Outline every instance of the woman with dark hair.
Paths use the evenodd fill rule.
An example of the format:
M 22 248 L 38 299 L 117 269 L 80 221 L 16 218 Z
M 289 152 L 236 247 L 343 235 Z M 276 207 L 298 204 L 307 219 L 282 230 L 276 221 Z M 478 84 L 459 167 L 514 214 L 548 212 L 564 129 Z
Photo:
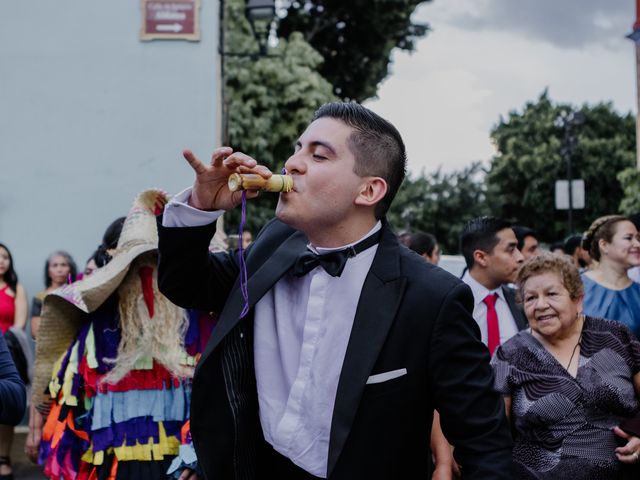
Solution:
M 7 343 L 12 347 L 9 351 L 13 358 L 13 363 L 18 364 L 22 367 L 23 381 L 28 381 L 27 369 L 27 361 L 14 332 L 8 330 L 13 327 L 21 332 L 25 327 L 27 319 L 27 299 L 25 290 L 18 280 L 12 256 L 7 246 L 0 244 L 0 329 L 1 333 L 0 337 L 1 347 L 0 354 L 4 355 L 7 351 Z M 0 479 L 7 479 L 12 478 L 11 462 L 9 457 L 14 434 L 13 425 L 0 424 Z M 25 405 L 24 394 L 24 387 L 21 382 L 22 396 L 21 412 L 24 412 Z M 5 410 L 5 399 L 0 397 L 0 411 Z M 3 359 L 7 365 L 12 361 L 8 354 Z M 12 424 L 18 423 L 22 417 L 23 413 L 19 413 L 20 416 L 15 418 Z M 3 334 L 7 334 L 7 342 L 2 338 Z M 11 364 L 13 372 L 17 369 Z M 15 377 L 19 378 L 16 372 Z
M 76 280 L 77 270 L 76 264 L 70 254 L 65 251 L 56 251 L 49 255 L 45 263 L 44 272 L 44 279 L 46 289 L 36 294 L 33 299 L 31 309 L 31 332 L 34 339 L 36 338 L 39 325 L 43 299 L 48 294 L 67 283 L 71 283 Z
M 633 282 L 628 275 L 629 268 L 640 265 L 640 243 L 638 231 L 633 223 L 626 217 L 618 215 L 609 215 L 596 219 L 587 231 L 583 240 L 583 247 L 595 261 L 591 269 L 582 275 L 585 288 L 584 303 L 585 314 L 619 321 L 627 325 L 640 339 L 640 284 Z
M 122 229 L 126 217 L 119 217 L 108 226 L 102 238 L 102 242 L 89 258 L 86 264 L 83 276 L 87 276 L 94 272 L 95 270 L 104 266 L 110 261 L 113 252 L 116 248 Z
M 14 267 L 12 255 L 7 247 L 0 243 L 0 329 L 4 334 L 11 326 L 15 326 L 24 329 L 27 318 L 27 300 L 25 290 L 19 282 Z

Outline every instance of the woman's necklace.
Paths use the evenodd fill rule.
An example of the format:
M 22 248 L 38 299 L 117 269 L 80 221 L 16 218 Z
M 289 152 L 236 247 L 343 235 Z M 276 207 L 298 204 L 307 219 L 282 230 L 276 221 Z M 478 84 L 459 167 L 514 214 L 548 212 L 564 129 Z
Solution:
M 582 333 L 581 333 L 579 338 L 578 341 L 574 347 L 568 363 L 565 369 L 566 369 L 568 372 L 571 365 L 576 352 L 579 346 L 581 345 Z
M 580 330 L 580 334 L 578 340 L 573 349 L 568 363 L 565 369 L 568 371 L 572 363 L 574 357 L 577 350 L 581 345 L 581 341 L 583 332 L 584 322 L 584 316 L 581 315 L 581 319 L 582 323 Z

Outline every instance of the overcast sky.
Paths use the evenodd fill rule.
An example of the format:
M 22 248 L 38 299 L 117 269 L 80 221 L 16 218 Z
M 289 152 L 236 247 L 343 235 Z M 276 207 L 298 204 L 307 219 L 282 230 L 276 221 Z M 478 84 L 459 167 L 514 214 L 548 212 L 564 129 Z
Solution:
M 619 113 L 636 112 L 635 53 L 633 42 L 625 37 L 631 31 L 635 18 L 635 0 L 434 0 L 417 8 L 414 21 L 427 21 L 433 30 L 417 43 L 414 54 L 394 53 L 391 75 L 381 85 L 377 98 L 365 104 L 395 124 L 405 138 L 411 171 L 418 174 L 423 168 L 427 174 L 442 166 L 444 170 L 459 169 L 476 160 L 488 161 L 495 152 L 488 137 L 492 127 L 512 110 L 521 110 L 527 101 L 536 99 L 546 87 L 553 102 L 567 102 L 577 105 L 611 101 Z

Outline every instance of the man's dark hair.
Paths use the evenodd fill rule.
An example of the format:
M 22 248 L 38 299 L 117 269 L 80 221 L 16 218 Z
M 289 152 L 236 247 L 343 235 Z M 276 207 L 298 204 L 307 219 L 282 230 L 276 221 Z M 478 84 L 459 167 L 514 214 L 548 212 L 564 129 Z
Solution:
M 411 236 L 412 236 L 411 232 L 408 231 L 404 231 L 400 233 L 397 236 L 399 243 L 407 247 L 409 247 L 409 245 L 411 241 Z
M 356 103 L 334 102 L 323 105 L 316 112 L 313 121 L 326 117 L 340 120 L 355 130 L 348 140 L 347 144 L 355 158 L 354 172 L 361 177 L 368 176 L 375 176 L 383 178 L 387 184 L 387 191 L 385 197 L 375 206 L 375 214 L 378 219 L 384 217 L 392 202 L 406 174 L 406 153 L 404 143 L 398 130 L 389 122 L 365 107 Z
M 561 241 L 557 241 L 550 244 L 549 249 L 550 252 L 554 252 L 556 250 L 561 250 L 563 254 L 564 252 L 564 243 Z
M 507 228 L 511 228 L 511 223 L 505 220 L 494 217 L 483 216 L 475 218 L 466 223 L 460 237 L 460 248 L 468 269 L 470 270 L 474 264 L 473 252 L 476 250 L 481 250 L 488 253 L 492 252 L 494 248 L 499 242 L 497 235 L 498 232 Z
M 521 251 L 524 245 L 525 238 L 529 236 L 537 238 L 537 234 L 535 230 L 525 226 L 511 226 L 516 236 L 518 242 L 517 247 Z
M 429 233 L 423 232 L 417 232 L 411 235 L 408 247 L 412 250 L 420 255 L 427 254 L 428 257 L 432 256 L 434 250 L 437 244 L 437 241 L 435 236 Z
M 573 256 L 576 250 L 582 243 L 583 235 L 572 235 L 567 238 L 564 243 L 563 248 L 564 253 L 568 255 Z

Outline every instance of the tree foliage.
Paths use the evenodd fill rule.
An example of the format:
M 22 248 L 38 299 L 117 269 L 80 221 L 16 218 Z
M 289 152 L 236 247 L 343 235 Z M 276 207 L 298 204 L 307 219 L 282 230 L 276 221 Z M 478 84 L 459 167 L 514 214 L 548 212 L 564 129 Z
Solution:
M 563 238 L 567 233 L 567 210 L 555 210 L 554 196 L 556 179 L 566 179 L 566 163 L 561 154 L 563 130 L 554 124 L 562 112 L 575 111 L 575 107 L 568 104 L 553 104 L 546 91 L 534 102 L 527 103 L 522 112 L 513 111 L 492 130 L 491 136 L 497 150 L 487 175 L 487 200 L 496 214 L 536 229 L 543 240 L 552 241 Z M 631 114 L 621 115 L 615 112 L 610 103 L 601 103 L 593 106 L 584 105 L 579 109 L 585 117 L 585 123 L 576 127 L 577 145 L 572 156 L 572 179 L 584 178 L 586 195 L 586 206 L 584 210 L 574 210 L 574 231 L 584 231 L 597 216 L 617 212 L 623 195 L 622 189 L 617 177 L 618 172 L 633 165 L 635 156 L 635 121 Z
M 251 156 L 274 171 L 278 173 L 292 152 L 295 141 L 308 124 L 317 108 L 324 103 L 334 100 L 331 85 L 316 71 L 323 58 L 298 33 L 294 33 L 286 40 L 281 40 L 278 45 L 270 49 L 268 57 L 248 56 L 224 56 L 225 86 L 225 109 L 228 125 L 228 141 L 230 146 Z M 241 0 L 225 0 L 225 51 L 230 53 L 255 52 L 257 47 L 244 13 L 245 2 Z M 272 218 L 277 196 L 272 194 L 264 194 L 248 203 L 247 227 L 255 232 Z M 228 227 L 235 228 L 239 220 L 239 213 L 236 209 L 225 216 Z
M 417 39 L 425 35 L 428 30 L 428 25 L 412 23 L 410 17 L 418 5 L 426 0 L 290 0 L 285 2 L 286 16 L 279 21 L 278 36 L 287 39 L 292 32 L 301 32 L 308 43 L 322 55 L 324 61 L 318 72 L 333 85 L 335 94 L 341 98 L 362 102 L 366 99 L 375 96 L 379 84 L 388 74 L 391 52 L 395 47 L 412 52 Z
M 451 254 L 458 253 L 459 236 L 465 223 L 472 218 L 488 214 L 485 198 L 484 173 L 480 162 L 476 162 L 459 171 L 444 173 L 440 169 L 428 176 L 423 173 L 415 178 L 408 176 L 399 191 L 388 215 L 390 221 L 397 231 L 407 230 L 413 232 L 420 230 L 434 234 L 444 252 Z
M 619 173 L 617 178 L 619 180 L 623 190 L 624 196 L 620 204 L 620 212 L 625 215 L 636 215 L 640 213 L 640 171 L 635 166 L 626 169 Z

